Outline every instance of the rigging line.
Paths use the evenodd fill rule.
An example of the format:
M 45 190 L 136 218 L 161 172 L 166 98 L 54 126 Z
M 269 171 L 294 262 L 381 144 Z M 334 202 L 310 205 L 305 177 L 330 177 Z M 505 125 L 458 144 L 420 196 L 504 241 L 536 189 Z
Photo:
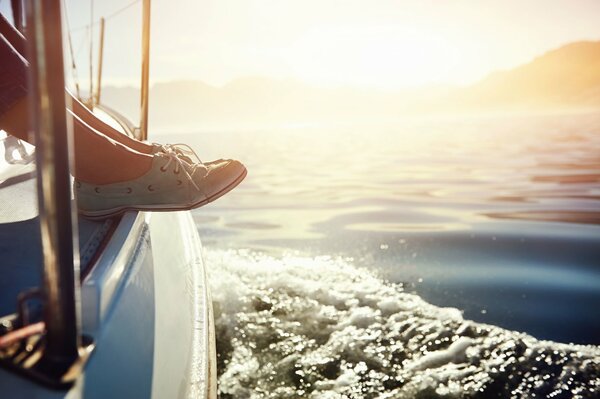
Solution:
M 90 25 L 89 56 L 89 95 L 90 107 L 93 107 L 93 100 L 94 96 L 93 87 L 93 35 L 94 13 L 94 0 L 91 0 L 90 9 L 90 22 L 89 27 Z
M 78 27 L 72 30 L 72 32 L 78 32 L 86 30 L 86 31 L 90 28 L 90 24 L 86 24 Z M 91 26 L 92 28 L 99 24 L 99 21 L 95 21 Z
M 135 0 L 119 9 L 105 17 L 105 21 L 107 21 L 112 18 L 117 16 L 141 1 L 142 0 Z M 80 26 L 72 30 L 72 32 L 76 32 L 81 31 L 87 29 L 91 26 L 94 27 L 98 25 L 99 24 L 99 20 L 96 21 L 86 25 Z
M 78 60 L 83 50 L 85 46 L 85 45 L 89 39 L 89 30 L 86 30 L 84 37 L 83 35 L 79 43 L 79 45 L 75 50 L 75 56 Z
M 108 20 L 118 15 L 131 7 L 136 4 L 140 2 L 142 0 L 135 0 L 133 1 L 127 5 L 116 11 L 106 17 L 105 16 L 105 20 Z
M 89 39 L 89 30 L 86 30 L 86 34 L 83 36 L 81 38 L 78 46 L 74 46 L 75 54 L 73 59 L 78 60 L 80 60 L 82 52 L 86 46 L 85 46 L 87 43 Z
M 77 98 L 80 98 L 80 88 L 79 83 L 76 63 L 71 34 L 68 13 L 68 9 L 67 11 L 65 0 L 62 0 L 63 7 L 68 35 L 68 43 L 71 59 L 71 70 L 76 90 L 76 94 Z

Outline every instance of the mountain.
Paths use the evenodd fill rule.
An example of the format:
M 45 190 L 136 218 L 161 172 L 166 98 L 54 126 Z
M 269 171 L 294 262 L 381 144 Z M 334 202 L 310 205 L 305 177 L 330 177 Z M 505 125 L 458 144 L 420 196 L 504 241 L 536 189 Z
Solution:
M 462 101 L 465 105 L 508 106 L 520 106 L 529 105 L 537 107 L 544 106 L 567 106 L 571 107 L 600 105 L 600 41 L 594 42 L 585 41 L 572 43 L 546 53 L 536 58 L 531 62 L 508 71 L 497 72 L 492 74 L 478 84 L 455 93 L 456 99 Z
M 252 77 L 237 79 L 222 87 L 214 87 L 199 81 L 178 81 L 155 84 L 151 90 L 150 122 L 153 127 L 223 127 L 310 122 L 336 122 L 352 120 L 378 120 L 394 118 L 404 114 L 422 113 L 475 112 L 505 110 L 551 110 L 561 108 L 591 108 L 600 106 L 600 41 L 588 42 L 572 43 L 546 53 L 523 65 L 511 70 L 496 72 L 474 85 L 462 88 L 444 87 L 430 87 L 393 92 L 355 88 L 318 88 L 293 80 L 280 80 Z M 139 90 L 129 87 L 107 87 L 103 89 L 103 102 L 135 119 L 139 108 Z

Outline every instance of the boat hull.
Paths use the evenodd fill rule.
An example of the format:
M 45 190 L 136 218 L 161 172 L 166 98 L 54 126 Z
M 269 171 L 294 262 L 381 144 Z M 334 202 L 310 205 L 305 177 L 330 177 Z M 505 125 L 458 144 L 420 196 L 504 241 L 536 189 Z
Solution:
M 125 215 L 116 228 L 101 255 L 83 281 L 81 295 L 83 332 L 94 338 L 96 347 L 83 373 L 70 391 L 52 391 L 0 369 L 0 384 L 3 398 L 195 398 L 216 397 L 216 381 L 214 343 L 210 298 L 202 256 L 200 240 L 190 212 L 146 213 L 131 212 Z

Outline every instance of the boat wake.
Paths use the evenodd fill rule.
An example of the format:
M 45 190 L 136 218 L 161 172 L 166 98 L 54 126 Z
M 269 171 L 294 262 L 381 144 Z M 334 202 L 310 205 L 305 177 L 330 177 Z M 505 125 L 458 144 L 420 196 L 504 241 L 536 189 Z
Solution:
M 324 257 L 310 258 L 290 255 L 275 257 L 250 251 L 215 250 L 206 252 L 206 260 L 211 266 L 210 282 L 215 310 L 220 398 L 414 398 L 475 398 L 508 397 L 586 398 L 600 397 L 600 347 L 572 345 L 537 340 L 528 335 L 466 320 L 458 309 L 436 307 L 404 289 L 402 285 L 382 280 L 370 271 L 354 266 L 351 259 Z

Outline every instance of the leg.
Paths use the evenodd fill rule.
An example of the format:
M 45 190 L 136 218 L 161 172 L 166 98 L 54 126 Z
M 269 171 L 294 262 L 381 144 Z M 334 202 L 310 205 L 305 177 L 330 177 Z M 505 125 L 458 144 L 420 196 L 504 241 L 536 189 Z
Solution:
M 112 139 L 139 152 L 150 154 L 152 150 L 152 145 L 140 141 L 125 135 L 119 132 L 99 119 L 84 105 L 67 91 L 67 95 L 70 96 L 71 101 L 71 111 L 79 118 L 91 127 L 101 132 Z
M 24 58 L 26 57 L 25 52 L 25 48 L 26 44 L 25 39 L 21 33 L 8 22 L 8 21 L 0 12 L 0 36 L 4 36 L 7 42 Z
M 134 150 L 108 137 L 89 126 L 78 117 L 74 116 L 73 120 L 75 152 L 75 165 L 74 176 L 83 181 L 98 184 L 103 184 L 132 179 L 140 176 L 150 169 L 152 157 Z M 28 132 L 29 114 L 26 83 L 27 63 L 9 43 L 0 35 L 0 83 L 0 128 L 21 139 L 29 141 Z
M 240 162 L 233 160 L 222 160 L 207 164 L 188 162 L 171 147 L 152 155 L 140 152 L 108 136 L 91 126 L 73 111 L 69 111 L 74 133 L 74 151 L 77 200 L 80 213 L 87 217 L 98 218 L 110 217 L 128 210 L 156 211 L 161 210 L 187 210 L 199 207 L 215 200 L 238 185 L 246 175 L 246 169 Z M 29 110 L 27 97 L 28 91 L 25 83 L 28 64 L 24 57 L 0 33 L 0 128 L 22 139 L 28 139 Z M 102 126 L 89 114 L 88 116 L 76 101 L 74 106 L 96 126 Z M 113 134 L 113 130 L 102 127 L 109 134 Z
M 122 134 L 100 120 L 85 106 L 67 91 L 67 95 L 70 96 L 71 101 L 66 102 L 71 105 L 71 109 L 79 118 L 91 127 L 103 133 L 110 138 L 123 144 L 139 152 L 150 154 L 152 150 L 152 146 L 134 139 Z M 24 61 L 26 56 L 25 52 L 26 44 L 25 38 L 0 14 L 0 36 L 4 36 L 5 44 L 10 45 Z
M 24 117 L 24 107 L 15 107 L 27 94 L 26 78 L 28 63 L 7 40 L 0 34 L 0 68 L 0 129 L 9 130 L 15 130 L 18 137 L 25 140 L 28 140 L 27 125 L 22 129 L 12 129 L 13 122 Z M 22 119 L 23 123 L 27 123 L 27 119 Z
M 152 155 L 136 151 L 130 147 L 110 138 L 95 130 L 76 115 L 69 111 L 73 117 L 74 151 L 75 168 L 74 175 L 80 181 L 97 184 L 105 184 L 135 179 L 150 170 L 152 163 Z
M 106 136 L 92 128 L 76 116 L 71 114 L 73 119 L 74 141 L 75 177 L 82 181 L 95 184 L 105 184 L 134 179 L 146 173 L 151 168 L 152 156 L 138 152 Z M 21 139 L 28 141 L 28 123 L 29 119 L 27 98 L 21 98 L 10 110 L 0 117 L 0 128 Z

